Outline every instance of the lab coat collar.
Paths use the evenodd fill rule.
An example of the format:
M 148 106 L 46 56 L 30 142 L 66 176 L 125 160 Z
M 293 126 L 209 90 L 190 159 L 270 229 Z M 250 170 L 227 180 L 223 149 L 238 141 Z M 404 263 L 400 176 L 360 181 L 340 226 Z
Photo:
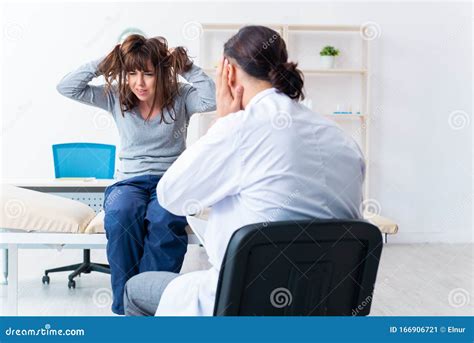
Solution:
M 246 109 L 248 108 L 259 101 L 266 96 L 270 94 L 276 93 L 278 91 L 274 88 L 268 88 L 270 89 L 266 89 L 256 94 L 249 102 L 246 107 Z

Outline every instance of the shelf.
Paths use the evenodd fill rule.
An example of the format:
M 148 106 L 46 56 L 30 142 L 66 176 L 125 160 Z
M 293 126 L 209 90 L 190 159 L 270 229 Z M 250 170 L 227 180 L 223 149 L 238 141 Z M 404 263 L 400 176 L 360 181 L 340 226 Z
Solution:
M 288 25 L 288 30 L 291 31 L 307 31 L 312 32 L 316 31 L 347 32 L 360 32 L 360 26 L 348 25 Z
M 248 25 L 252 25 L 250 24 L 202 24 L 201 26 L 203 30 L 210 31 L 237 31 L 241 28 Z M 262 25 L 268 27 L 269 27 L 276 31 L 279 31 L 281 35 L 283 30 L 283 26 L 279 25 L 273 25 L 269 24 L 271 25 Z
M 331 74 L 360 74 L 362 75 L 367 73 L 367 69 L 301 69 L 304 75 L 310 75 Z M 203 69 L 207 74 L 212 74 L 216 72 L 216 68 L 205 68 Z
M 306 75 L 331 74 L 366 74 L 368 70 L 364 69 L 339 69 L 335 68 L 333 69 L 301 69 L 302 72 Z
M 361 32 L 366 24 L 359 24 L 339 25 L 310 22 L 304 25 L 299 24 L 279 23 L 268 25 L 278 31 L 288 46 L 292 46 L 294 42 L 301 45 L 300 39 L 305 39 L 307 44 L 312 41 L 319 44 L 322 38 L 327 38 L 329 45 L 333 39 L 335 44 L 341 40 L 360 38 L 361 45 L 353 59 L 346 66 L 332 69 L 322 69 L 318 63 L 319 59 L 319 53 L 314 53 L 310 56 L 306 56 L 305 62 L 300 61 L 300 68 L 307 81 L 305 91 L 309 91 L 314 87 L 313 82 L 326 78 L 332 81 L 342 83 L 341 87 L 351 87 L 346 89 L 354 99 L 344 101 L 355 104 L 359 104 L 362 114 L 334 114 L 330 112 L 323 112 L 318 114 L 335 122 L 358 134 L 363 152 L 366 159 L 370 157 L 370 147 L 371 103 L 369 78 L 372 63 L 369 58 L 371 45 L 369 41 L 365 40 Z M 203 24 L 203 31 L 236 30 L 245 25 L 244 23 L 222 24 Z M 212 67 L 213 63 L 219 63 L 211 58 L 207 58 L 204 64 L 211 68 L 202 69 L 212 77 L 216 75 L 216 68 Z M 366 174 L 366 181 L 364 185 L 364 198 L 369 199 L 370 169 L 367 163 Z M 318 105 L 319 109 L 336 109 L 336 104 L 329 100 Z M 305 54 L 304 50 L 295 49 L 295 57 Z M 199 56 L 203 57 L 209 54 L 207 50 L 201 48 Z M 220 46 L 216 57 L 223 53 Z M 206 35 L 202 35 L 201 39 L 206 42 Z M 202 57 L 199 61 L 205 61 Z M 337 93 L 337 89 L 331 91 Z M 348 80 L 352 82 L 342 82 Z M 360 126 L 360 130 L 355 127 Z
M 203 30 L 215 31 L 226 30 L 238 30 L 241 26 L 242 25 L 234 24 L 203 24 L 201 25 Z
M 365 115 L 351 114 L 323 114 L 324 117 L 332 118 L 337 119 L 365 119 L 366 116 Z
M 354 25 L 288 25 L 287 27 L 288 31 L 304 31 L 315 32 L 319 31 L 326 32 L 324 31 L 339 32 L 360 32 L 361 27 Z M 241 23 L 243 24 L 202 24 L 202 28 L 205 30 L 213 30 L 217 31 L 222 30 L 237 30 L 249 24 Z M 284 25 L 277 25 L 267 24 L 266 26 L 274 29 L 276 28 L 283 29 Z

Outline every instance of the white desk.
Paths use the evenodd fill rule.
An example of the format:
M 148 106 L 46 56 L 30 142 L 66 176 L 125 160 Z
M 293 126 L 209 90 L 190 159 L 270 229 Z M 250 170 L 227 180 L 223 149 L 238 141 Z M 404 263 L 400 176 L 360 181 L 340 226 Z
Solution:
M 1 184 L 6 184 L 24 188 L 36 190 L 36 189 L 41 188 L 51 189 L 52 192 L 60 192 L 69 191 L 72 189 L 79 191 L 80 190 L 86 192 L 90 190 L 97 192 L 103 192 L 107 186 L 110 186 L 118 180 L 112 179 L 101 179 L 79 178 L 61 178 L 59 179 L 3 179 Z

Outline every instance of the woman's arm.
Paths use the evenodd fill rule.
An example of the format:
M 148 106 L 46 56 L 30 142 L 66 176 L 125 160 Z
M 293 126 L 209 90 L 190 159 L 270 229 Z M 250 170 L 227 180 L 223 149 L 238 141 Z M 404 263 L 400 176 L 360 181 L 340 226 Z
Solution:
M 193 64 L 189 70 L 181 74 L 181 76 L 193 85 L 186 85 L 183 89 L 185 93 L 183 94 L 185 101 L 187 115 L 190 116 L 195 113 L 212 111 L 216 109 L 216 102 L 215 98 L 216 90 L 214 81 L 199 67 Z
M 56 87 L 59 93 L 71 99 L 103 109 L 112 113 L 114 106 L 114 102 L 115 100 L 113 94 L 105 91 L 105 85 L 96 86 L 88 84 L 90 81 L 99 75 L 98 66 L 101 60 L 96 60 L 83 65 L 76 70 L 63 77 L 63 78 Z

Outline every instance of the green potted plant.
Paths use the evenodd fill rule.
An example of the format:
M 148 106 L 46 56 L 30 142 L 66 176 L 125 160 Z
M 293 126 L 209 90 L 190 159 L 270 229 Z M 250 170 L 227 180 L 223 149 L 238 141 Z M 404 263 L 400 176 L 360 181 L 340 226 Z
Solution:
M 332 46 L 325 46 L 320 52 L 320 59 L 321 67 L 325 69 L 329 69 L 334 67 L 334 65 L 335 57 L 339 55 L 339 50 L 335 48 Z

